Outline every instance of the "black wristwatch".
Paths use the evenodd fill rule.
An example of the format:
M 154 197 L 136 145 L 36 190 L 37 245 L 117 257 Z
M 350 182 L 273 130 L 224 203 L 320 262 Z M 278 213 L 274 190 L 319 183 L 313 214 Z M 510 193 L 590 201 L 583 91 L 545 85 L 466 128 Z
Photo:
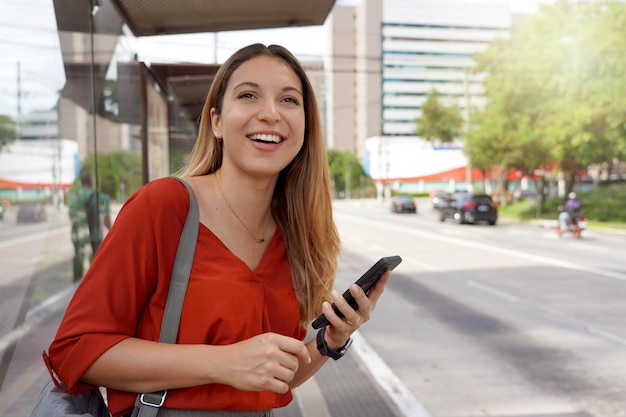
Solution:
M 345 345 L 336 351 L 329 348 L 325 340 L 325 333 L 326 327 L 324 327 L 318 331 L 316 339 L 317 343 L 317 347 L 319 351 L 322 356 L 327 356 L 335 360 L 337 360 L 342 357 L 346 354 L 353 341 L 352 338 L 349 338 Z

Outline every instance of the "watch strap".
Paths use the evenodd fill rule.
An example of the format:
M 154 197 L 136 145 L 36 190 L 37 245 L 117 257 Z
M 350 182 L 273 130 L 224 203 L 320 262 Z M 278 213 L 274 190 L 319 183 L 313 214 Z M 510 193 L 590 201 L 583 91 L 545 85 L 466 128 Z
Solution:
M 349 338 L 345 345 L 338 350 L 334 350 L 329 347 L 325 339 L 325 335 L 326 327 L 324 327 L 318 331 L 316 338 L 317 346 L 318 350 L 322 356 L 328 356 L 334 360 L 338 360 L 346 354 L 353 341 L 352 338 Z

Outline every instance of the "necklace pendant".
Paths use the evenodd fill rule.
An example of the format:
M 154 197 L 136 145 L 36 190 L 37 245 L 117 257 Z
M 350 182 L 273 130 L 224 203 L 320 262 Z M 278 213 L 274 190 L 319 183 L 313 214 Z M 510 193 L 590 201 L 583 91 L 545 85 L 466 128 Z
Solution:
M 266 239 L 255 239 L 257 244 L 263 243 L 265 240 Z

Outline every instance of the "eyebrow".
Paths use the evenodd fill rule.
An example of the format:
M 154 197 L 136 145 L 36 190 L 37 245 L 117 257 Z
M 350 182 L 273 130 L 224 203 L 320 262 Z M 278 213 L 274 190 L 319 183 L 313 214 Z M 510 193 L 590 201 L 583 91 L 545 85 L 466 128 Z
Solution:
M 244 87 L 249 87 L 260 88 L 260 84 L 250 81 L 245 81 L 238 84 L 233 87 L 233 90 Z M 290 86 L 286 86 L 281 89 L 281 91 L 286 92 L 292 91 L 297 93 L 301 96 L 304 97 L 303 93 L 298 89 L 296 87 Z

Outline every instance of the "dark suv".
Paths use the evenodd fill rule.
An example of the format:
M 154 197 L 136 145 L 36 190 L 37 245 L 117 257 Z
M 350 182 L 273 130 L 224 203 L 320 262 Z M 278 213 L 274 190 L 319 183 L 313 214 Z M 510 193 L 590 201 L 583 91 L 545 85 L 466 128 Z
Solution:
M 398 195 L 393 199 L 391 210 L 395 213 L 406 213 L 404 212 L 413 213 L 417 213 L 417 205 L 413 197 L 409 195 Z
M 453 218 L 458 224 L 485 222 L 491 225 L 495 225 L 497 221 L 498 213 L 497 205 L 488 194 L 472 194 L 465 192 L 458 192 L 451 195 L 448 204 L 439 208 L 440 216 L 440 221 L 443 222 L 448 218 Z

